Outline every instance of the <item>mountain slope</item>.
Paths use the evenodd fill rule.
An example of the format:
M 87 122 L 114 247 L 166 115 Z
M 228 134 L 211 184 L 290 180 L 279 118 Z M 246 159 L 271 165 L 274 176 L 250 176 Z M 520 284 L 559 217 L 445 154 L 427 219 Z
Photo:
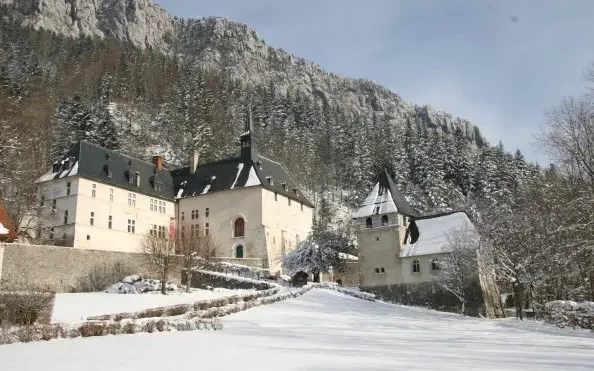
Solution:
M 46 30 L 72 37 L 112 37 L 129 42 L 137 47 L 157 50 L 165 54 L 182 55 L 209 69 L 220 70 L 250 85 L 274 85 L 279 93 L 283 93 L 290 89 L 298 90 L 326 106 L 339 105 L 347 110 L 363 116 L 380 115 L 393 124 L 403 128 L 406 120 L 415 120 L 422 128 L 439 129 L 445 133 L 453 133 L 459 128 L 466 138 L 478 147 L 487 145 L 479 130 L 468 121 L 434 109 L 428 106 L 416 106 L 403 101 L 398 95 L 375 83 L 365 80 L 347 78 L 325 71 L 318 65 L 296 57 L 282 50 L 270 47 L 247 25 L 221 18 L 209 18 L 184 20 L 173 17 L 163 9 L 149 0 L 0 0 L 0 4 L 12 6 L 14 17 L 23 25 Z

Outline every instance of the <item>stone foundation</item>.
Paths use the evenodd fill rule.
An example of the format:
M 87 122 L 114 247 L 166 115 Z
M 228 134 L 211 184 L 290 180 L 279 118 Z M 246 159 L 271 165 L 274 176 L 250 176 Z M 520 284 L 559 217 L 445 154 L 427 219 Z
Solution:
M 457 297 L 434 282 L 423 282 L 425 283 L 391 285 L 372 287 L 361 287 L 361 290 L 375 294 L 383 300 L 404 305 L 424 307 L 437 310 L 457 313 L 461 313 L 461 305 L 460 301 Z M 469 288 L 466 294 L 467 301 L 465 307 L 465 314 L 474 316 L 485 315 L 483 297 L 478 280 L 476 284 Z

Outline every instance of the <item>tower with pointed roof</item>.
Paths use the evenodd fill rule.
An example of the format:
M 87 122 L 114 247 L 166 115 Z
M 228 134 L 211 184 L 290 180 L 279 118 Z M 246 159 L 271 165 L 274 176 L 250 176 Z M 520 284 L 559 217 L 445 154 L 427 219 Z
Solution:
M 241 157 L 242 161 L 246 162 L 253 161 L 257 161 L 258 158 L 256 145 L 253 139 L 253 133 L 252 112 L 251 107 L 249 104 L 246 109 L 244 127 L 244 131 L 240 137 L 241 153 Z

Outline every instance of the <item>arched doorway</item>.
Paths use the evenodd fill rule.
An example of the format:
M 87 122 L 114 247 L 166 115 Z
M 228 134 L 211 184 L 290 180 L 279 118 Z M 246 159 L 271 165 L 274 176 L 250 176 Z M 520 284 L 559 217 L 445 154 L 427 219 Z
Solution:
M 244 258 L 244 247 L 241 245 L 239 245 L 235 247 L 235 257 L 238 258 Z

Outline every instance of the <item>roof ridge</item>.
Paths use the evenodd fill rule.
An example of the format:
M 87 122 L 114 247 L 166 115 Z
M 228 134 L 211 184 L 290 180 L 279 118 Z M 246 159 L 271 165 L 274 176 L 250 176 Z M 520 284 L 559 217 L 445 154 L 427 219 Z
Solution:
M 85 140 L 80 139 L 79 142 L 96 147 L 97 148 L 128 158 L 134 160 L 145 163 L 145 164 L 149 165 L 154 166 L 154 163 L 135 157 L 126 154 L 121 152 L 103 147 L 95 143 L 90 142 L 86 140 Z M 79 146 L 79 157 L 80 159 L 81 150 L 81 146 Z M 165 168 L 162 170 L 169 171 L 171 170 Z

